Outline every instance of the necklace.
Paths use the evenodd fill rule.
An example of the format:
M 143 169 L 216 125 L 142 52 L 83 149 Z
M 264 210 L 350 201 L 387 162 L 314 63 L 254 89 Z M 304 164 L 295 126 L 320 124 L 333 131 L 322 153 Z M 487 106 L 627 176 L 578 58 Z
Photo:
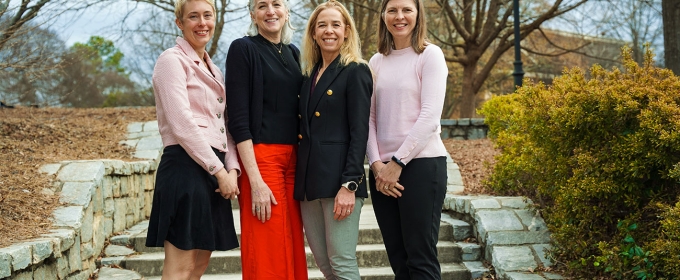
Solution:
M 269 41 L 274 47 L 278 52 L 280 54 L 282 53 L 283 43 L 280 43 L 280 45 L 278 48 L 277 45 L 270 41 Z

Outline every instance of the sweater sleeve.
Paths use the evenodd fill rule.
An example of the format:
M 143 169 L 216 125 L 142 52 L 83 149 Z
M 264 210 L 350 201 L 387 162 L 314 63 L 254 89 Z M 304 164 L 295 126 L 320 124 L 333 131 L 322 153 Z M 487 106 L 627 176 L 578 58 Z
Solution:
M 422 55 L 422 62 L 418 64 L 421 82 L 421 108 L 420 113 L 414 125 L 409 131 L 408 136 L 397 151 L 394 156 L 400 159 L 402 162 L 407 163 L 422 151 L 426 146 L 435 133 L 439 133 L 440 129 L 440 121 L 446 93 L 446 81 L 448 73 L 448 68 L 442 51 L 437 45 L 428 45 Z
M 227 102 L 228 130 L 233 137 L 234 142 L 237 143 L 253 138 L 250 128 L 250 97 L 252 89 L 251 64 L 250 57 L 247 44 L 244 39 L 238 39 L 233 41 L 228 51 L 226 61 L 225 80 L 226 98 Z
M 376 88 L 376 81 L 374 80 L 373 83 L 373 93 L 371 96 L 370 103 L 369 126 L 367 148 L 367 155 L 369 166 L 373 163 L 380 160 L 380 154 L 377 141 L 376 116 Z M 375 79 L 378 73 L 381 56 L 381 54 L 376 54 L 369 60 L 369 65 L 372 71 L 373 77 Z
M 208 172 L 213 175 L 225 166 L 215 154 L 194 119 L 190 104 L 187 87 L 187 67 L 181 62 L 176 53 L 165 51 L 158 59 L 155 66 L 152 80 L 153 82 L 154 93 L 157 97 L 157 110 L 162 111 L 164 115 L 171 133 L 191 158 Z

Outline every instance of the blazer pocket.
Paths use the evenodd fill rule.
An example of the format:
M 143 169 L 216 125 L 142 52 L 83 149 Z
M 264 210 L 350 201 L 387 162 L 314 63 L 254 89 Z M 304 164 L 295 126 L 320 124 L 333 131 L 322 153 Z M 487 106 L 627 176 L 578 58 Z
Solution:
M 194 120 L 195 122 L 199 127 L 206 128 L 209 126 L 209 122 L 208 119 L 202 116 L 194 116 Z

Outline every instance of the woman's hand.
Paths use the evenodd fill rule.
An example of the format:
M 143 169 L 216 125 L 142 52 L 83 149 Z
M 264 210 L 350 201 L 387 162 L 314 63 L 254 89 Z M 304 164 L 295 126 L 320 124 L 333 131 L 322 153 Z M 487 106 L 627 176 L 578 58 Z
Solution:
M 220 193 L 220 195 L 226 199 L 235 199 L 240 192 L 238 188 L 237 179 L 237 172 L 234 168 L 231 171 L 227 172 L 225 168 L 223 168 L 215 174 L 218 184 L 218 188 L 214 191 Z
M 351 215 L 354 210 L 355 202 L 355 193 L 350 191 L 344 187 L 341 187 L 337 194 L 335 198 L 334 208 L 333 213 L 334 211 L 334 219 L 340 221 L 346 218 Z
M 252 206 L 252 213 L 263 223 L 271 218 L 272 208 L 272 204 L 276 205 L 278 204 L 271 190 L 268 186 L 264 181 L 260 175 L 255 178 L 251 177 L 250 186 L 251 184 Z
M 400 184 L 398 182 L 402 169 L 402 167 L 392 161 L 385 164 L 379 161 L 375 161 L 371 167 L 375 175 L 376 189 L 383 194 L 397 198 L 402 196 L 401 192 L 405 188 Z

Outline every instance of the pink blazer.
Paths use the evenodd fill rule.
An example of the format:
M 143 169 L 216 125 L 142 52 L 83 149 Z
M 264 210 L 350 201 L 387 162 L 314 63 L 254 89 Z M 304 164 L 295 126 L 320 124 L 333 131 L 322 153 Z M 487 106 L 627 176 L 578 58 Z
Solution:
M 206 52 L 204 58 L 212 73 L 204 67 L 204 62 L 185 39 L 178 37 L 175 46 L 163 52 L 157 60 L 152 78 L 156 104 L 159 129 L 164 147 L 178 144 L 200 165 L 212 175 L 226 166 L 228 171 L 235 169 L 240 173 L 235 144 L 227 129 L 226 99 L 223 75 L 218 67 L 212 62 Z M 226 153 L 225 163 L 221 162 L 210 147 Z

